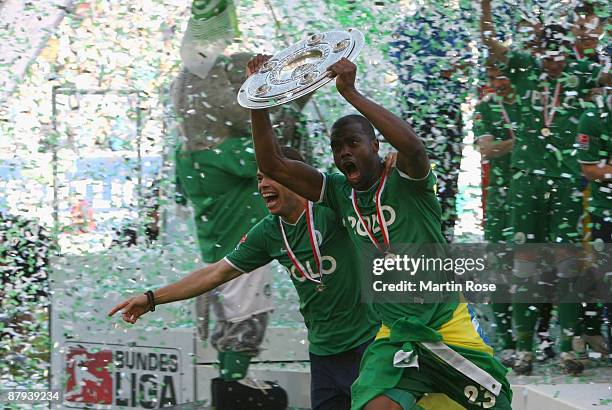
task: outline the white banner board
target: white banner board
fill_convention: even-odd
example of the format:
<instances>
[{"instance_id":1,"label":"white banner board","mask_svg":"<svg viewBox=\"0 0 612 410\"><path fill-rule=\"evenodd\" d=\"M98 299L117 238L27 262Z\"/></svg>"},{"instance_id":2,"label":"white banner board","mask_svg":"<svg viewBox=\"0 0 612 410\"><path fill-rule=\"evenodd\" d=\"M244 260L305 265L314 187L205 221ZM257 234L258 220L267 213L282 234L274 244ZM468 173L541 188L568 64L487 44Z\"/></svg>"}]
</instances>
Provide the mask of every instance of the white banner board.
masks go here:
<instances>
[{"instance_id":1,"label":"white banner board","mask_svg":"<svg viewBox=\"0 0 612 410\"><path fill-rule=\"evenodd\" d=\"M87 255L68 255L52 260L51 287L52 388L63 391L63 403L55 408L69 409L78 408L120 409L154 409L194 401L196 397L195 364L196 338L192 320L193 301L187 301L157 307L156 312L145 315L134 325L123 323L118 314L110 319L106 317L107 312L118 302L137 292L173 281L194 267L184 265L198 261L190 253L167 246L163 255L159 249L121 249Z\"/></svg>"}]
</instances>

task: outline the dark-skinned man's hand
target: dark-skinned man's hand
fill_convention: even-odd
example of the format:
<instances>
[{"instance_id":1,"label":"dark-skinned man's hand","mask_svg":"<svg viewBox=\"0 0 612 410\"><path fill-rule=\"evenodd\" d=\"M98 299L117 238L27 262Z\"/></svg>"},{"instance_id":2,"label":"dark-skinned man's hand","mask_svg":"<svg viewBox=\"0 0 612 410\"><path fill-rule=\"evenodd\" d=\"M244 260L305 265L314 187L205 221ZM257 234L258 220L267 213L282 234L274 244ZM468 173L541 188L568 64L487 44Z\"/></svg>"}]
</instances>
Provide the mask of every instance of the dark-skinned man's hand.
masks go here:
<instances>
[{"instance_id":1,"label":"dark-skinned man's hand","mask_svg":"<svg viewBox=\"0 0 612 410\"><path fill-rule=\"evenodd\" d=\"M258 54L250 60L247 64L247 68L246 72L247 78L248 78L260 70L263 65L266 62L273 56L270 55Z\"/></svg>"},{"instance_id":2,"label":"dark-skinned man's hand","mask_svg":"<svg viewBox=\"0 0 612 410\"><path fill-rule=\"evenodd\" d=\"M355 84L357 68L355 64L346 58L343 58L332 65L327 69L329 78L336 78L336 87L339 93L344 96L348 94L356 91Z\"/></svg>"}]
</instances>

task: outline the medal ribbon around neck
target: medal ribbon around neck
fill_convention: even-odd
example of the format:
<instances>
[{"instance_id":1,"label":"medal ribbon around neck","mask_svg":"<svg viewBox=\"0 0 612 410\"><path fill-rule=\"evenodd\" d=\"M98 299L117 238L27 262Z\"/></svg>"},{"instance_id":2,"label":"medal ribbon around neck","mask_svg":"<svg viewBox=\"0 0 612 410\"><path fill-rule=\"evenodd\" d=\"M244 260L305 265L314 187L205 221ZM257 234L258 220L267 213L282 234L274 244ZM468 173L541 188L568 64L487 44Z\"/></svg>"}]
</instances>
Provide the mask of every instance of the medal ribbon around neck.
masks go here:
<instances>
[{"instance_id":1,"label":"medal ribbon around neck","mask_svg":"<svg viewBox=\"0 0 612 410\"><path fill-rule=\"evenodd\" d=\"M542 95L543 107L543 111L544 121L545 127L550 127L554 119L556 113L557 103L559 96L561 92L561 84L558 79L556 86L555 91L552 102L552 106L549 113L548 109L549 91L548 86L544 86L544 94Z\"/></svg>"},{"instance_id":2,"label":"medal ribbon around neck","mask_svg":"<svg viewBox=\"0 0 612 410\"><path fill-rule=\"evenodd\" d=\"M352 204L356 214L364 227L370 239L381 252L386 252L389 246L390 241L389 240L388 229L384 220L381 207L381 198L386 182L387 175L386 170L383 170L380 182L375 195L376 213L377 220L381 228L384 244L384 248L380 245L373 232L365 222L357 204L356 192L353 188L351 194Z\"/></svg>"},{"instance_id":3,"label":"medal ribbon around neck","mask_svg":"<svg viewBox=\"0 0 612 410\"><path fill-rule=\"evenodd\" d=\"M509 134L512 139L515 139L515 136L514 131L512 127L512 123L508 114L504 106L503 101L500 101L500 104L502 116L505 121L509 126L507 130Z\"/></svg>"},{"instance_id":4,"label":"medal ribbon around neck","mask_svg":"<svg viewBox=\"0 0 612 410\"><path fill-rule=\"evenodd\" d=\"M322 269L321 255L319 246L317 242L313 216L313 203L308 200L305 212L306 212L306 218L310 243L317 268L319 279L312 277L304 266L298 259L289 244L283 225L281 218L279 218L279 224L284 243L285 249L292 263L302 276L313 282L322 285L323 274Z\"/></svg>"}]
</instances>

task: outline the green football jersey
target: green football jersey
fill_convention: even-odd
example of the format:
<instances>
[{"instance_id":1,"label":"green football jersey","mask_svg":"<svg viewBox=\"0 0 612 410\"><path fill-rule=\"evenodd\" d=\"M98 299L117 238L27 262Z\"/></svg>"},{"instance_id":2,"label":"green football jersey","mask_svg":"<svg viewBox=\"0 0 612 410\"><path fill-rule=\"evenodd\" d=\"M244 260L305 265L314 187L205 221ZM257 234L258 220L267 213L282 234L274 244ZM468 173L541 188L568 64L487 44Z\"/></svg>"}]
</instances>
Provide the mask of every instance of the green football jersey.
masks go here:
<instances>
[{"instance_id":1,"label":"green football jersey","mask_svg":"<svg viewBox=\"0 0 612 410\"><path fill-rule=\"evenodd\" d=\"M257 167L251 138L229 138L214 148L198 151L176 151L176 172L182 189L194 207L198 240L202 256L205 262L212 263L218 261L231 251L244 233L267 214L267 209L258 192L256 177Z\"/></svg>"},{"instance_id":2,"label":"green football jersey","mask_svg":"<svg viewBox=\"0 0 612 410\"><path fill-rule=\"evenodd\" d=\"M442 245L446 243L441 231L440 206L434 190L436 179L432 171L422 180L411 179L395 167L388 176L381 198L381 212L388 230L390 244L393 253L400 255L418 256L422 250L418 245L435 244ZM344 175L337 173L325 173L322 202L336 211L343 219L355 248L359 250L362 264L365 260L364 255L372 253L373 245L366 229L356 213L351 199L352 188ZM451 292L441 296L447 303L417 303L409 296L405 296L406 303L398 303L397 299L389 303L380 303L374 300L373 309L384 324L391 327L397 320L413 317L428 327L442 318L450 317L456 306L455 294ZM370 228L380 244L384 243L382 234L376 214L375 196L380 183L380 179L369 190L355 193L359 210L366 224ZM432 273L430 277L425 278L417 274L413 276L398 272L405 279L413 282L418 285L420 281L429 280L444 282L446 278L443 272ZM428 257L441 255L432 255L431 251L437 252L444 246L427 247ZM362 265L364 276L371 273ZM378 301L384 300L386 295L380 294Z\"/></svg>"},{"instance_id":3,"label":"green football jersey","mask_svg":"<svg viewBox=\"0 0 612 410\"><path fill-rule=\"evenodd\" d=\"M523 140L523 124L521 120L521 111L519 105L515 102L511 104L504 103L494 95L491 95L477 105L474 126L475 139L488 135L492 136L494 141L504 141L513 138ZM507 192L511 178L511 152L502 156L488 159L489 166L489 184L487 188L487 209L504 210L507 206ZM504 110L508 116L509 124L503 114Z\"/></svg>"},{"instance_id":4,"label":"green football jersey","mask_svg":"<svg viewBox=\"0 0 612 410\"><path fill-rule=\"evenodd\" d=\"M612 110L610 96L607 102L607 106L601 109L590 109L584 112L580 118L576 142L579 149L578 157L580 162L584 164L593 164L612 165ZM612 217L612 181L590 181L591 195L589 201L588 212L603 218L608 218Z\"/></svg>"},{"instance_id":5,"label":"green football jersey","mask_svg":"<svg viewBox=\"0 0 612 410\"><path fill-rule=\"evenodd\" d=\"M513 154L512 167L551 177L575 178L580 176L575 137L579 117L586 105L584 98L592 88L596 87L599 70L598 66L583 60L568 59L562 75L555 79L547 79L537 59L527 52L510 52L504 71L512 82L518 95L518 101L527 115L522 116L525 126L525 136L528 141L519 141ZM553 108L554 96L556 100Z\"/></svg>"},{"instance_id":6,"label":"green football jersey","mask_svg":"<svg viewBox=\"0 0 612 410\"><path fill-rule=\"evenodd\" d=\"M226 256L226 260L239 271L248 272L266 264L275 259L286 269L297 291L300 301L300 311L308 328L309 348L313 354L325 356L347 351L373 339L380 324L373 317L372 311L367 304L361 303L359 260L355 250L348 244L349 240L347 230L342 226L342 222L331 209L318 205L313 205L313 220L321 255L324 291L317 291L318 284L303 276L296 268L286 251L277 216L269 215L252 228L233 251ZM304 213L295 224L282 223L290 247L298 260L314 279L319 279L306 220Z\"/></svg>"}]
</instances>

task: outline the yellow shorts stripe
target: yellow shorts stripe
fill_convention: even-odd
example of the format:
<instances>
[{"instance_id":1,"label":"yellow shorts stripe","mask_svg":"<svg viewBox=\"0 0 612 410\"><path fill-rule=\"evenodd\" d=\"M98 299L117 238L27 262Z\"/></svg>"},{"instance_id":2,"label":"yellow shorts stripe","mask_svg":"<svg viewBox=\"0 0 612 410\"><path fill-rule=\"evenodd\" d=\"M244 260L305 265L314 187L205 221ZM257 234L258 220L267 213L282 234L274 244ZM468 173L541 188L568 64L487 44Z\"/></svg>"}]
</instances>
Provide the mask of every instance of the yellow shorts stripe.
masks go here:
<instances>
[{"instance_id":1,"label":"yellow shorts stripe","mask_svg":"<svg viewBox=\"0 0 612 410\"><path fill-rule=\"evenodd\" d=\"M466 303L461 303L455 310L451 319L437 330L442 335L443 343L460 347L474 350L493 355L493 349L486 344L475 329ZM376 335L376 340L390 337L390 328L383 324Z\"/></svg>"}]
</instances>

